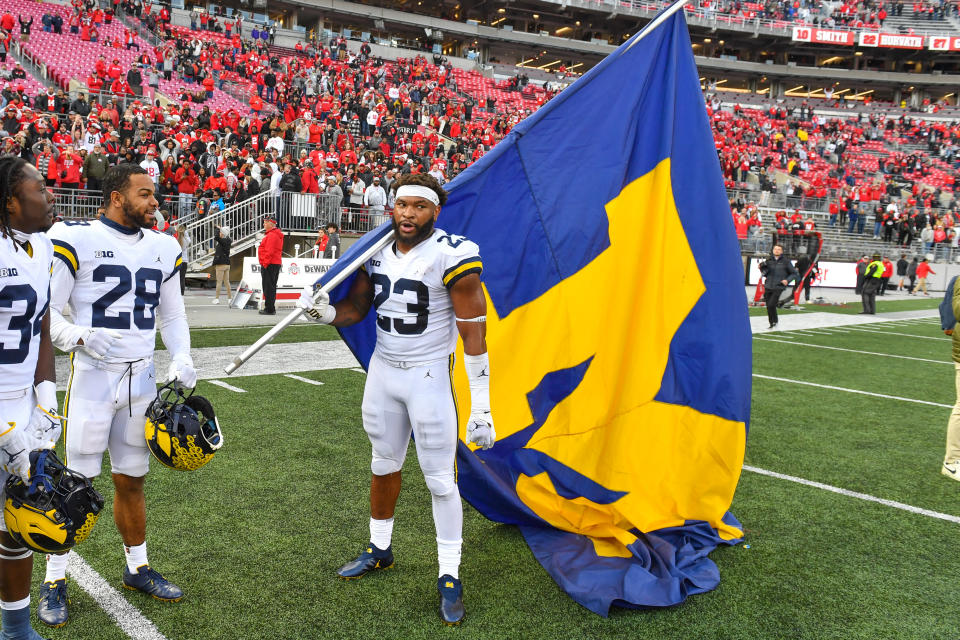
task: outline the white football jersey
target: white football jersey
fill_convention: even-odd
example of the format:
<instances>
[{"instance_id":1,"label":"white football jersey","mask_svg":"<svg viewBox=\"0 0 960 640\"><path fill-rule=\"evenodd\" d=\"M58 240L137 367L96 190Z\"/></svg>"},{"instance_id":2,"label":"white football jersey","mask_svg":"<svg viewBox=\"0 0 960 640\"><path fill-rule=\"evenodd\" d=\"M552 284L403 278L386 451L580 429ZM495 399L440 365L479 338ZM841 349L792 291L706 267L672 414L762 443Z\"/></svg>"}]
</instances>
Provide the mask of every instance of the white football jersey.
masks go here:
<instances>
[{"instance_id":1,"label":"white football jersey","mask_svg":"<svg viewBox=\"0 0 960 640\"><path fill-rule=\"evenodd\" d=\"M373 256L364 265L374 287L373 305L377 316L377 336L376 353L389 360L413 363L427 362L445 358L455 351L457 339L455 317L449 290L459 279L469 274L483 272L478 245L461 236L450 235L436 228L432 234L405 254L397 253L394 242Z\"/></svg>"},{"instance_id":2,"label":"white football jersey","mask_svg":"<svg viewBox=\"0 0 960 640\"><path fill-rule=\"evenodd\" d=\"M53 244L55 256L74 277L72 283L54 275L53 287L72 286L68 297L73 324L85 327L113 329L123 335L110 351L109 360L130 361L151 357L155 349L156 309L160 302L160 285L177 275L182 264L181 247L174 237L148 229L133 231L102 217L94 221L66 221L55 224L48 233ZM61 292L55 291L55 297L60 298Z\"/></svg>"},{"instance_id":3,"label":"white football jersey","mask_svg":"<svg viewBox=\"0 0 960 640\"><path fill-rule=\"evenodd\" d=\"M0 238L0 392L16 391L32 387L38 359L42 320L48 309L50 285L50 268L53 257L53 249L49 239L41 233L28 236L29 250L16 244L12 238Z\"/></svg>"}]
</instances>

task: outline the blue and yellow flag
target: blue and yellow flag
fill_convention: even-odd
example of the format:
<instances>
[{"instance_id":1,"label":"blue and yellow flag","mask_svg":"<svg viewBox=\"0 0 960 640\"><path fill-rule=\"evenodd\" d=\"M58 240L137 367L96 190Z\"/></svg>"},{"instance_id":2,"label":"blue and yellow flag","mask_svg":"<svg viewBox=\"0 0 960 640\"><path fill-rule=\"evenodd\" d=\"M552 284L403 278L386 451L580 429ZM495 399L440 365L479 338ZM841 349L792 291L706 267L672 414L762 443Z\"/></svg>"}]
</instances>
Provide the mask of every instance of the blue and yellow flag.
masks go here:
<instances>
[{"instance_id":1,"label":"blue and yellow flag","mask_svg":"<svg viewBox=\"0 0 960 640\"><path fill-rule=\"evenodd\" d=\"M720 574L707 553L742 536L740 525L728 511L742 466L750 404L751 344L740 256L684 18L680 11L630 48L628 43L518 126L498 146L449 184L450 197L436 226L475 241L481 248L488 305L487 341L491 366L491 405L499 441L490 451L473 451L464 444L464 424L460 424L459 483L462 495L487 518L519 526L536 557L563 589L589 610L606 616L611 606L665 607L717 586ZM373 330L367 325L343 332L362 363L368 362ZM462 369L456 375L463 420L469 413L469 389Z\"/></svg>"}]
</instances>

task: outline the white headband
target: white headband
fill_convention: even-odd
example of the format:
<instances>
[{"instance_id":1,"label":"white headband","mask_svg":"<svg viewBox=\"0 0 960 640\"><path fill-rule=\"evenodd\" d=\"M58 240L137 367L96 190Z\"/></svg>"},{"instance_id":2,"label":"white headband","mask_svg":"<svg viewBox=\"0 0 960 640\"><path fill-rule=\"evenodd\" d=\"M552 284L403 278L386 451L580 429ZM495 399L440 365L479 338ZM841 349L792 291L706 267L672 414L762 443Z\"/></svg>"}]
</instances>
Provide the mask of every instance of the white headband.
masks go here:
<instances>
[{"instance_id":1,"label":"white headband","mask_svg":"<svg viewBox=\"0 0 960 640\"><path fill-rule=\"evenodd\" d=\"M405 197L419 197L430 201L436 206L440 206L440 201L436 192L428 187L417 185L403 185L397 188L396 198Z\"/></svg>"}]
</instances>

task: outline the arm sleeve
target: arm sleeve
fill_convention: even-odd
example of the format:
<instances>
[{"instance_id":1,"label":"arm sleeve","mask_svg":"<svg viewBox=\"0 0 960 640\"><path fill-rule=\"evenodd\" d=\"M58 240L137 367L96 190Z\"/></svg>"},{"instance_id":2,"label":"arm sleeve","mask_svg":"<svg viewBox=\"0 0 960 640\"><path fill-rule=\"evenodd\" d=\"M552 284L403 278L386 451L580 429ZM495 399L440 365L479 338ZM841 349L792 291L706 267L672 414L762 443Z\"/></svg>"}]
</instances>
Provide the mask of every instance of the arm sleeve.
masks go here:
<instances>
[{"instance_id":1,"label":"arm sleeve","mask_svg":"<svg viewBox=\"0 0 960 640\"><path fill-rule=\"evenodd\" d=\"M87 328L79 326L65 319L62 314L63 307L67 303L74 284L74 273L65 261L54 259L51 270L50 297L50 330L52 343L62 351L73 352L80 348L77 342L86 334Z\"/></svg>"},{"instance_id":2,"label":"arm sleeve","mask_svg":"<svg viewBox=\"0 0 960 640\"><path fill-rule=\"evenodd\" d=\"M180 278L169 278L160 286L160 300L157 310L157 321L163 343L167 347L172 359L193 363L190 354L190 336L183 299L180 289Z\"/></svg>"}]
</instances>

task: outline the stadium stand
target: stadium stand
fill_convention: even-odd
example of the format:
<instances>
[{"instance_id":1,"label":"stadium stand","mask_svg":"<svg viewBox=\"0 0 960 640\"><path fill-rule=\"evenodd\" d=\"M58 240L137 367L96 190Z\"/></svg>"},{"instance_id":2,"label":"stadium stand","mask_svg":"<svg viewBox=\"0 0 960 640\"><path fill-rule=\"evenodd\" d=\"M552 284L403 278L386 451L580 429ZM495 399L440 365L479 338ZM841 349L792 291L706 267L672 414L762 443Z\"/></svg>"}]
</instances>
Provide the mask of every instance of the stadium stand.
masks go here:
<instances>
[{"instance_id":1,"label":"stadium stand","mask_svg":"<svg viewBox=\"0 0 960 640\"><path fill-rule=\"evenodd\" d=\"M500 78L452 65L441 56L399 55L390 60L372 54L366 42L349 42L341 36L284 47L249 37L238 20L231 34L180 25L149 11L136 15L124 3L114 19L71 6L4 0L1 10L12 16L32 17L39 27L13 50L37 64L56 85L68 90L72 80L94 81L90 114L70 114L67 99L52 113L51 126L39 131L34 105L45 87L32 77L1 85L6 149L33 160L34 147L66 123L69 134L52 140L61 151L73 145L83 161L98 141L112 162L157 163L158 194L177 224L189 224L196 238L210 238L214 219L248 226L252 235L270 197L280 198L282 211L307 210L313 214L286 216L284 226L308 231L332 219L357 232L375 223L381 213L369 209L363 195L375 175L387 181L394 172L429 171L448 181L491 148L521 119L547 102L563 86L522 72ZM927 100L916 113L889 102L849 100L827 88L820 95L771 97L757 93L722 93L705 78L706 100L735 225L747 252L763 248L746 221L755 209L762 228L775 229L778 210L801 216L824 234L824 255L855 256L884 245L874 226L889 212L896 226L908 225L907 244L948 259L957 254L954 224L959 218L954 190L960 166L960 108ZM703 2L690 11L716 17L876 29L919 32L922 26L952 30L957 4L935 5L788 3ZM59 191L65 215L90 216L98 203L82 179L79 191ZM144 94L111 84L134 68L142 69ZM53 14L64 20L63 34L45 28ZM944 233L933 243L921 238L925 227ZM100 19L99 42L89 42L89 26ZM191 261L203 264L206 243L201 241ZM156 97L146 81L153 69L158 76ZM849 224L852 214L863 216L863 224ZM279 178L289 164L294 178ZM657 4L629 5L647 10Z\"/></svg>"}]
</instances>

